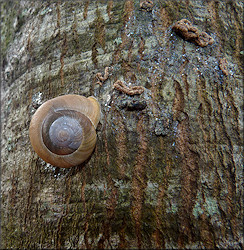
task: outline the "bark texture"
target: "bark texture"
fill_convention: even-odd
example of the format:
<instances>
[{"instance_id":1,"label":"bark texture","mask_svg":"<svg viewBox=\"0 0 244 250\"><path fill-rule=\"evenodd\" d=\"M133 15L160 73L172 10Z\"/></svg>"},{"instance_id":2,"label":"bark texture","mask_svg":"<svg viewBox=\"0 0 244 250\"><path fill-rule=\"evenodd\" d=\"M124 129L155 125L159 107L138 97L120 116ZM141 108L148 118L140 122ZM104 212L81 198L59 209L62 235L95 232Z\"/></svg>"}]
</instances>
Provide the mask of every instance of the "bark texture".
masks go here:
<instances>
[{"instance_id":1,"label":"bark texture","mask_svg":"<svg viewBox=\"0 0 244 250\"><path fill-rule=\"evenodd\" d=\"M1 212L2 248L221 248L243 248L242 227L243 211L242 196L243 174L242 170L243 130L243 100L242 69L243 49L242 44L243 2L237 0L233 1L201 0L196 1L156 0L152 2L127 0L45 1L2 1L1 6L1 52L2 104L1 121L2 125L1 176L2 207ZM98 140L94 153L84 164L68 169L60 169L45 163L35 154L29 142L28 131L30 120L35 111L44 101L63 94L77 94L96 97L101 104L102 116L97 131ZM202 47L183 39L171 30L174 23L182 19L188 19L199 31L208 33L214 40L213 44ZM119 80L129 87L144 86L144 92L139 95L129 95L113 88L113 84ZM104 76L106 67L109 67L109 75Z\"/></svg>"}]
</instances>

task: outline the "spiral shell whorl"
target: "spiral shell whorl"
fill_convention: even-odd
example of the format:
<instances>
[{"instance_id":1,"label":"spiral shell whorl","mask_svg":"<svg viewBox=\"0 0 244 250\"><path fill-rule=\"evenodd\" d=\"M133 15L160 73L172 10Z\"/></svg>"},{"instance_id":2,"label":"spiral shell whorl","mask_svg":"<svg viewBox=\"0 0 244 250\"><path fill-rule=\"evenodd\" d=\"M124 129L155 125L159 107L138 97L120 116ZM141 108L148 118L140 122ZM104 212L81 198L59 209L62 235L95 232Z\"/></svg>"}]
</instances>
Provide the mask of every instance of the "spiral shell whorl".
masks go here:
<instances>
[{"instance_id":1,"label":"spiral shell whorl","mask_svg":"<svg viewBox=\"0 0 244 250\"><path fill-rule=\"evenodd\" d=\"M57 111L59 112L54 112L50 115L46 117L42 125L42 137L44 143L51 152L61 155L66 155L72 153L78 149L83 139L82 119L84 115L75 111L61 110Z\"/></svg>"},{"instance_id":2,"label":"spiral shell whorl","mask_svg":"<svg viewBox=\"0 0 244 250\"><path fill-rule=\"evenodd\" d=\"M82 96L74 95L68 95L62 96L50 100L44 103L36 112L32 118L29 131L31 143L37 154L45 161L50 163L55 166L64 167L71 167L80 164L88 158L94 149L96 142L96 127L100 118L100 106L96 99L92 97L87 98Z\"/></svg>"}]
</instances>

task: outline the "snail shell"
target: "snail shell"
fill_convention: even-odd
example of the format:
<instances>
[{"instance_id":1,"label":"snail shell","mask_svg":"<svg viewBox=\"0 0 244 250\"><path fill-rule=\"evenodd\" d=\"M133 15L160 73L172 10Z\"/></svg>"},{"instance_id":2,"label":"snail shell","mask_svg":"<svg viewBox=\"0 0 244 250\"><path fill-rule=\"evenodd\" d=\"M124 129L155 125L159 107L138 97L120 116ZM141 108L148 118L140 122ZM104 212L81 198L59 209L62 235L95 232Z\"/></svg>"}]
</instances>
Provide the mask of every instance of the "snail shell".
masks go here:
<instances>
[{"instance_id":1,"label":"snail shell","mask_svg":"<svg viewBox=\"0 0 244 250\"><path fill-rule=\"evenodd\" d=\"M92 153L96 143L96 128L100 118L100 106L97 100L93 97L87 97L76 95L63 95L47 101L38 108L31 121L29 131L30 141L36 153L45 161L55 166L67 168L77 165L85 161Z\"/></svg>"}]
</instances>

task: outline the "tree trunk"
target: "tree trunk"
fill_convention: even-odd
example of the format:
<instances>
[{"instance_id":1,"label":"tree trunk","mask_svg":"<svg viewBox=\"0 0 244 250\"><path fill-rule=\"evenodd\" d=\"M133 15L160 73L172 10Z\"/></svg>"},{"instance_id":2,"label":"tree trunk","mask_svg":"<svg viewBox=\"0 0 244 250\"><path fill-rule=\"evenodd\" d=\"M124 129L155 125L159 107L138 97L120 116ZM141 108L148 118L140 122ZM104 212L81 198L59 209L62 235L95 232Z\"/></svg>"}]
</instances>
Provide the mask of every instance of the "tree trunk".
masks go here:
<instances>
[{"instance_id":1,"label":"tree trunk","mask_svg":"<svg viewBox=\"0 0 244 250\"><path fill-rule=\"evenodd\" d=\"M242 201L242 155L243 117L242 64L243 54L242 41L243 1L227 1L207 0L191 1L153 0L153 7L150 1L116 0L56 1L4 1L1 5L1 35L2 147L1 151L2 225L2 248L200 248L243 248L242 227L243 212ZM65 94L77 94L85 96L95 96L101 105L101 118L97 130L97 145L91 157L83 164L68 169L58 168L46 163L34 152L29 141L28 130L31 118L39 106L47 100ZM206 32L214 39L214 43L203 47L172 30L173 24L182 19L187 19L201 32ZM141 86L145 91L141 94L131 95L115 88L114 84L118 79L128 87ZM109 67L108 79L99 78L96 74L105 72L105 67Z\"/></svg>"}]
</instances>

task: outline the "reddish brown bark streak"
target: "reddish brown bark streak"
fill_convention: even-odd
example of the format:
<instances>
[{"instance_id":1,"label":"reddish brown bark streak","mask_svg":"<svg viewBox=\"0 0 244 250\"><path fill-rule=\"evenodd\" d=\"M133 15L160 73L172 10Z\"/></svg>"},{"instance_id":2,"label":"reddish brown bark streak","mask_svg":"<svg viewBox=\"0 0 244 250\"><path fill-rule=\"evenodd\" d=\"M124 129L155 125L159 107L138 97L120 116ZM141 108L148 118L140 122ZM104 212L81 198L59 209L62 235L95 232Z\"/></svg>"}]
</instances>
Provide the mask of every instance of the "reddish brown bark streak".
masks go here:
<instances>
[{"instance_id":1,"label":"reddish brown bark streak","mask_svg":"<svg viewBox=\"0 0 244 250\"><path fill-rule=\"evenodd\" d=\"M179 83L175 80L175 96L173 108L174 115L174 119L178 121L178 125L177 128L178 132L176 141L177 143L177 147L180 153L182 158L181 166L181 201L182 203L179 212L180 233L178 239L179 248L183 248L185 243L193 240L194 236L193 229L191 223L192 212L194 205L197 192L197 182L199 173L198 164L197 160L198 160L197 154L191 150L190 141L190 130L189 119L188 115L184 111L184 94L182 89Z\"/></svg>"},{"instance_id":2,"label":"reddish brown bark streak","mask_svg":"<svg viewBox=\"0 0 244 250\"><path fill-rule=\"evenodd\" d=\"M136 163L134 167L133 177L132 182L132 216L134 220L138 248L141 248L142 244L141 223L142 213L142 209L144 198L144 192L147 185L146 177L145 173L145 169L147 162L147 144L146 131L144 127L145 126L143 116L141 116L138 122L137 127L137 131L139 135L139 149L138 154L136 158Z\"/></svg>"},{"instance_id":3,"label":"reddish brown bark streak","mask_svg":"<svg viewBox=\"0 0 244 250\"><path fill-rule=\"evenodd\" d=\"M103 170L108 171L107 183L108 185L108 190L107 190L110 194L109 198L107 199L106 204L107 216L105 221L104 222L103 232L101 238L99 239L97 247L100 249L101 248L103 249L105 246L105 241L109 242L111 231L111 225L115 215L115 211L117 204L117 195L118 191L114 184L114 182L111 175L105 166ZM105 118L104 135L105 151L107 156L106 158L107 162L106 163L108 167L110 164L110 158L108 146L108 142L106 132L106 120L107 114L105 114Z\"/></svg>"},{"instance_id":4,"label":"reddish brown bark streak","mask_svg":"<svg viewBox=\"0 0 244 250\"><path fill-rule=\"evenodd\" d=\"M85 1L84 5L84 9L83 16L85 20L86 20L88 12L88 8L90 0L86 0L88 1Z\"/></svg>"},{"instance_id":5,"label":"reddish brown bark streak","mask_svg":"<svg viewBox=\"0 0 244 250\"><path fill-rule=\"evenodd\" d=\"M60 69L60 73L61 87L65 86L64 85L64 70L63 72L64 64L64 60L65 54L66 54L68 49L67 46L67 40L66 33L64 33L63 42L61 46L61 50L60 61L61 65Z\"/></svg>"},{"instance_id":6,"label":"reddish brown bark streak","mask_svg":"<svg viewBox=\"0 0 244 250\"><path fill-rule=\"evenodd\" d=\"M170 157L166 156L166 163L164 179L163 178L161 186L159 186L159 190L157 198L156 215L156 229L153 236L154 236L156 245L156 249L164 249L166 248L165 243L164 226L165 228L165 220L162 220L166 213L164 199L167 194L166 193L169 184L168 181L170 178L171 171L172 165L172 161ZM167 146L164 142L161 136L160 138L160 147L162 152L164 151Z\"/></svg>"},{"instance_id":7,"label":"reddish brown bark streak","mask_svg":"<svg viewBox=\"0 0 244 250\"><path fill-rule=\"evenodd\" d=\"M121 178L124 178L126 174L126 157L127 149L126 145L127 141L126 133L126 129L121 116L118 111L117 113L116 120L115 119L116 125L119 129L120 133L117 133L116 135L117 151L118 156L117 157L117 165L119 169L119 172L121 176Z\"/></svg>"}]
</instances>

